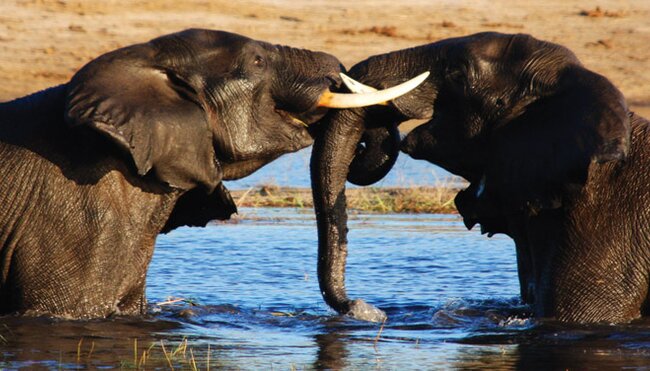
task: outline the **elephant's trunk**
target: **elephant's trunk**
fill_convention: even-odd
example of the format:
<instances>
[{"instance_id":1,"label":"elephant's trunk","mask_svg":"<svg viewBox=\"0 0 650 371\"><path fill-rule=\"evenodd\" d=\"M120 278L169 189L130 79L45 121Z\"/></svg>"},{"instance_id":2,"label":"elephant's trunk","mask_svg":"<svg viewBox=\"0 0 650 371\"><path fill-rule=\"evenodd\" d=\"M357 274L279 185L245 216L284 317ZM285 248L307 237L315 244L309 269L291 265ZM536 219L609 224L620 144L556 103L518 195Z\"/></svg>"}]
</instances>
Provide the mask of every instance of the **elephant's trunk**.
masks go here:
<instances>
[{"instance_id":1,"label":"elephant's trunk","mask_svg":"<svg viewBox=\"0 0 650 371\"><path fill-rule=\"evenodd\" d=\"M326 120L326 124L321 135L317 135L314 145L311 161L311 170L313 197L317 220L319 246L318 247L318 275L321 292L327 304L340 313L349 315L359 319L371 321L381 321L386 318L383 312L359 300L351 300L347 295L345 284L345 272L347 252L347 220L345 190L345 183L349 167L354 157L356 148L364 132L364 126L360 124L359 116L364 110L332 111Z\"/></svg>"},{"instance_id":2,"label":"elephant's trunk","mask_svg":"<svg viewBox=\"0 0 650 371\"><path fill-rule=\"evenodd\" d=\"M400 148L400 134L396 123L391 125L369 128L365 129L360 143L357 147L353 161L350 165L347 180L356 185L365 186L373 184L382 179L392 168L399 154Z\"/></svg>"},{"instance_id":3,"label":"elephant's trunk","mask_svg":"<svg viewBox=\"0 0 650 371\"><path fill-rule=\"evenodd\" d=\"M396 54L374 57L358 64L349 71L349 76L368 88L388 89L401 84L406 80L415 81L420 80L418 87L407 94L391 100L389 104L370 107L341 110L331 110L321 123L323 131L316 134L311 161L312 190L317 221L319 244L318 274L321 292L327 304L342 314L369 321L382 321L386 319L385 313L362 301L348 298L345 287L345 272L347 252L347 216L345 192L345 179L357 185L368 185L380 180L393 166L399 152L399 133L396 127L399 123L413 117L422 118L433 111L430 103L421 104L418 98L423 94L420 87L426 84L427 73L413 79L404 78L407 74L394 69L396 65L405 67L404 63L393 63ZM412 69L418 72L426 72L428 67L417 66Z\"/></svg>"}]
</instances>

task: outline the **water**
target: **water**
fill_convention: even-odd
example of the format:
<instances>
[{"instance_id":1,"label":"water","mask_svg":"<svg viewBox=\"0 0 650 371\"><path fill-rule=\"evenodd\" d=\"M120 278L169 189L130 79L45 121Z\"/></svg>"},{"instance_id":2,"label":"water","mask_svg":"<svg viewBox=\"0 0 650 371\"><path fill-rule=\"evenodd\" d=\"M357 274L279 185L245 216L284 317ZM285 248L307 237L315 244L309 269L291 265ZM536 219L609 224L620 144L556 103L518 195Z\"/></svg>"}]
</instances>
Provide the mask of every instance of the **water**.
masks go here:
<instances>
[{"instance_id":1,"label":"water","mask_svg":"<svg viewBox=\"0 0 650 371\"><path fill-rule=\"evenodd\" d=\"M350 297L361 298L387 311L390 320L383 326L339 317L325 306L319 294L316 273L316 231L313 211L290 209L243 209L241 222L210 225L205 228L181 228L159 238L149 272L147 293L152 309L152 316L98 321L70 321L5 317L0 320L0 368L39 368L60 369L133 367L146 359L146 369L186 368L191 368L188 359L194 358L202 368L258 370L347 369L413 370L432 369L569 369L650 368L650 325L646 322L615 326L576 326L531 320L526 308L519 303L513 243L505 237L486 238L475 231L467 232L456 215L376 215L352 214L350 222L350 245L347 284ZM185 304L155 305L172 297L186 298Z\"/></svg>"},{"instance_id":2,"label":"water","mask_svg":"<svg viewBox=\"0 0 650 371\"><path fill-rule=\"evenodd\" d=\"M226 182L228 189L245 189L262 184L272 184L305 188L311 188L309 170L311 151L311 146L298 152L284 155L251 175L240 180ZM384 179L373 185L379 187L395 187L430 186L447 182L459 182L458 178L441 168L424 161L414 161L401 152L394 166ZM348 183L347 187L356 187Z\"/></svg>"}]
</instances>

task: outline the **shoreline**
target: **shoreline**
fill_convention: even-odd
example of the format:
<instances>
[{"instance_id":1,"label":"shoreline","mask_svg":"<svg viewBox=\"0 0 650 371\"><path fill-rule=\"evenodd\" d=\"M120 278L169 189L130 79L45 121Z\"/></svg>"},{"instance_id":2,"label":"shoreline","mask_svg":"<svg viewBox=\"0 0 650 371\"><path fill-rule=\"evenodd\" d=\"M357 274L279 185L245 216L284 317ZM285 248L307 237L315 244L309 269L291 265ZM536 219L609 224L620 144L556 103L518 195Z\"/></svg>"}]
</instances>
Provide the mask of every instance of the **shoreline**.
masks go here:
<instances>
[{"instance_id":1,"label":"shoreline","mask_svg":"<svg viewBox=\"0 0 650 371\"><path fill-rule=\"evenodd\" d=\"M386 187L374 187L352 188L346 189L347 206L348 210L360 211L374 213L421 213L444 214L458 214L454 202L454 197L461 189L457 187L443 186L433 187L410 187L406 188ZM313 208L312 192L310 188L282 187L271 185L260 185L245 189L229 190L238 208L245 207Z\"/></svg>"}]
</instances>

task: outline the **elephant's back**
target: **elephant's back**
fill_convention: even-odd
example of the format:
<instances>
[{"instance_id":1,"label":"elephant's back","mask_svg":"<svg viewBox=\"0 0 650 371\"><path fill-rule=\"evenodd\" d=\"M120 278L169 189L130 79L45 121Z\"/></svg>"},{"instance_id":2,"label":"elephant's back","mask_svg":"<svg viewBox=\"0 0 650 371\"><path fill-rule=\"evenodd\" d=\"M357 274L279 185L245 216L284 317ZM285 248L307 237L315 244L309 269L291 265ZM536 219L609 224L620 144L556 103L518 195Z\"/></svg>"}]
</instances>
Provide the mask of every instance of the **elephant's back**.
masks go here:
<instances>
[{"instance_id":1,"label":"elephant's back","mask_svg":"<svg viewBox=\"0 0 650 371\"><path fill-rule=\"evenodd\" d=\"M63 116L67 86L65 84L46 89L8 102L0 103L0 137L6 138L10 135L19 136L23 131L26 135L28 130L33 130L40 125L46 125L55 121L59 122L63 121Z\"/></svg>"}]
</instances>

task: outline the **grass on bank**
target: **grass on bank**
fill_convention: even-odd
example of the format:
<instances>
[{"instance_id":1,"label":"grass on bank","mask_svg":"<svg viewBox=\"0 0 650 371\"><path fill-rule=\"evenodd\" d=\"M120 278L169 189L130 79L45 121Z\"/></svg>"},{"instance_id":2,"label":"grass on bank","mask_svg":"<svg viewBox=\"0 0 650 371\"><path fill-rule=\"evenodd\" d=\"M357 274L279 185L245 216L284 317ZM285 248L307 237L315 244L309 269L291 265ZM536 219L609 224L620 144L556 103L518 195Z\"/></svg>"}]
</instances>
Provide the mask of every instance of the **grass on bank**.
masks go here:
<instances>
[{"instance_id":1,"label":"grass on bank","mask_svg":"<svg viewBox=\"0 0 650 371\"><path fill-rule=\"evenodd\" d=\"M454 198L459 189L451 186L442 185L437 187L384 188L372 187L346 189L347 205L349 209L367 212L382 213L457 213L454 204ZM307 188L296 188L280 187L272 185L262 185L243 190L230 191L238 207L284 207L313 208L313 203L311 189Z\"/></svg>"}]
</instances>

